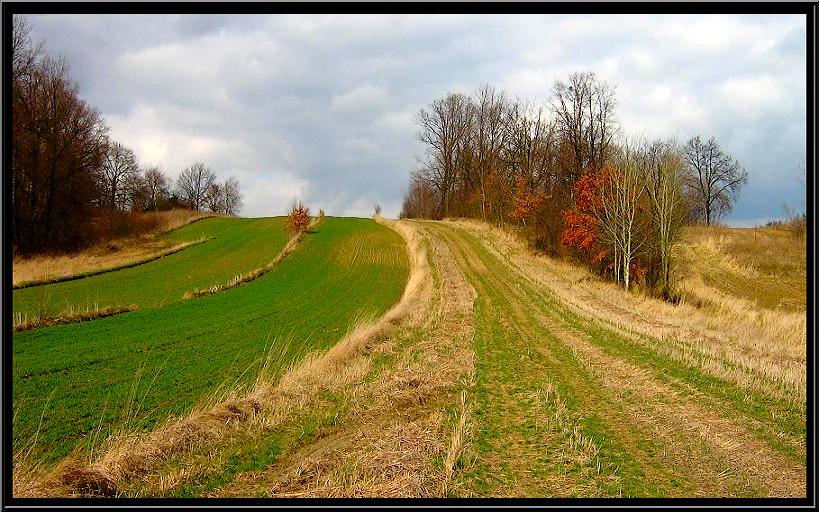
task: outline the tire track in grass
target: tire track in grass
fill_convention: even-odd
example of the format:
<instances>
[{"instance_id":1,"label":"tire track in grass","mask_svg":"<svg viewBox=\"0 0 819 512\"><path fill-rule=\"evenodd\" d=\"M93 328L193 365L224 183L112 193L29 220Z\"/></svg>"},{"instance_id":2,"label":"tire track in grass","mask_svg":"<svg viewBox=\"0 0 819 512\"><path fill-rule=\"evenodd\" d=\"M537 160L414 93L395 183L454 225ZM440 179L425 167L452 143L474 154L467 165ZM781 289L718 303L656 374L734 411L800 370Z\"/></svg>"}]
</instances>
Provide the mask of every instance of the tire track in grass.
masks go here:
<instances>
[{"instance_id":1,"label":"tire track in grass","mask_svg":"<svg viewBox=\"0 0 819 512\"><path fill-rule=\"evenodd\" d=\"M573 315L557 303L535 290L531 281L515 276L509 265L503 265L507 275L499 282L516 283L513 291L518 291L530 307L538 311L538 322L549 328L561 343L568 347L590 375L603 387L613 406L620 402L627 413L619 418L628 420L643 436L655 436L660 443L660 457L653 456L655 464L669 466L675 462L686 472L678 476L693 475L693 495L744 495L805 496L804 468L787 461L753 436L748 430L731 419L720 416L658 382L649 371L609 355L595 345L590 335L565 320ZM499 267L499 261L481 247L476 239L456 229L463 245L471 245L476 257L479 251L489 267Z\"/></svg>"},{"instance_id":2,"label":"tire track in grass","mask_svg":"<svg viewBox=\"0 0 819 512\"><path fill-rule=\"evenodd\" d=\"M474 492L479 495L540 496L611 496L643 494L634 484L652 465L635 461L634 454L640 455L635 446L625 447L636 432L615 436L598 414L583 416L578 411L605 411L599 400L600 390L568 352L560 351L560 347L536 321L528 304L522 301L516 283L498 274L499 267L483 262L460 236L448 227L436 225L436 233L448 242L462 267L478 292L476 311L476 360L478 405L475 412L478 434L473 472L463 477L470 481ZM569 411L558 415L540 400L553 386L557 388L561 404Z\"/></svg>"},{"instance_id":3,"label":"tire track in grass","mask_svg":"<svg viewBox=\"0 0 819 512\"><path fill-rule=\"evenodd\" d=\"M500 252L494 243L483 240L485 248L526 280L533 295L533 300L549 317L548 322L599 346L609 361L600 367L608 369L603 373L610 377L609 364L620 364L625 359L633 370L650 373L652 389L661 390L669 404L661 408L654 408L655 412L678 423L678 428L692 430L692 425L699 425L699 443L709 446L707 440L712 432L727 431L736 439L725 443L716 442L721 459L726 467L720 474L737 473L736 468L731 467L731 461L741 460L747 471L745 477L756 474L757 487L779 496L805 496L805 425L804 414L790 406L790 402L781 403L702 373L695 368L685 367L681 362L656 354L653 349L663 342L640 337L618 326L603 328L595 318L587 319L569 309L547 284L528 275L524 266ZM685 412L669 415L665 412L679 406L680 397L685 397L686 406L697 406ZM644 410L657 401L642 396L633 406ZM679 417L693 418L693 424L679 424ZM725 447L737 448L732 452Z\"/></svg>"}]
</instances>

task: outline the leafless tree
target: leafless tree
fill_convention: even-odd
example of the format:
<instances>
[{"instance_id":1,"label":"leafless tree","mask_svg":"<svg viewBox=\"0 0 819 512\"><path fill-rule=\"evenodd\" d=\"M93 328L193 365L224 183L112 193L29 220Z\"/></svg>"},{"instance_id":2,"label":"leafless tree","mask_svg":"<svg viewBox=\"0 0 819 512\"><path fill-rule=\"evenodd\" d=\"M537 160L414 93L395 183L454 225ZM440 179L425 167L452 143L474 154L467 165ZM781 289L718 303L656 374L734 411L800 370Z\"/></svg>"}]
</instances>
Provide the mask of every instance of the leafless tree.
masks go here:
<instances>
[{"instance_id":1,"label":"leafless tree","mask_svg":"<svg viewBox=\"0 0 819 512\"><path fill-rule=\"evenodd\" d=\"M14 81L29 78L37 62L40 60L44 46L44 42L34 43L31 39L31 25L29 21L26 17L18 15L14 15L12 22L12 44L11 48L12 56L12 80Z\"/></svg>"},{"instance_id":2,"label":"leafless tree","mask_svg":"<svg viewBox=\"0 0 819 512\"><path fill-rule=\"evenodd\" d=\"M698 135L689 140L684 149L684 156L687 167L686 186L694 200L697 214L706 221L706 225L710 225L713 221L731 210L732 204L741 189L748 182L748 173L732 157L721 150L715 138L711 137L707 142L703 143Z\"/></svg>"},{"instance_id":3,"label":"leafless tree","mask_svg":"<svg viewBox=\"0 0 819 512\"><path fill-rule=\"evenodd\" d=\"M670 140L656 142L646 149L646 191L651 207L653 234L652 238L660 265L658 286L664 294L670 293L673 248L676 244L684 218L683 185L683 176L684 168L681 151L675 142Z\"/></svg>"},{"instance_id":4,"label":"leafless tree","mask_svg":"<svg viewBox=\"0 0 819 512\"><path fill-rule=\"evenodd\" d=\"M552 90L551 105L562 140L568 146L571 159L566 177L570 187L588 169L599 169L605 161L617 130L614 115L616 106L615 91L605 82L599 80L593 72L578 72L570 75L568 82L556 81Z\"/></svg>"},{"instance_id":5,"label":"leafless tree","mask_svg":"<svg viewBox=\"0 0 819 512\"><path fill-rule=\"evenodd\" d=\"M34 45L30 38L30 27L25 19L15 17L13 21L12 48L11 121L11 211L12 233L15 248L23 252L45 249L70 248L90 241L89 218L93 201L97 193L97 181L106 142L107 128L99 114L79 98L77 84L71 81L64 61L39 55L42 45Z\"/></svg>"},{"instance_id":6,"label":"leafless tree","mask_svg":"<svg viewBox=\"0 0 819 512\"><path fill-rule=\"evenodd\" d=\"M508 104L504 93L485 84L477 93L474 104L474 120L471 127L474 160L481 200L481 213L483 220L487 220L487 210L488 196L486 188L488 176L493 172L498 173L503 170L502 154L506 141L508 131L506 123L507 119Z\"/></svg>"},{"instance_id":7,"label":"leafless tree","mask_svg":"<svg viewBox=\"0 0 819 512\"><path fill-rule=\"evenodd\" d=\"M184 170L177 179L176 187L178 196L194 210L201 211L205 205L204 202L208 188L215 180L215 174L208 168L203 163L197 162Z\"/></svg>"},{"instance_id":8,"label":"leafless tree","mask_svg":"<svg viewBox=\"0 0 819 512\"><path fill-rule=\"evenodd\" d=\"M133 175L138 174L139 170L133 151L122 144L117 142L112 142L108 146L102 168L101 181L101 205L109 208L123 210L125 209L126 195L125 185L126 181L133 180Z\"/></svg>"},{"instance_id":9,"label":"leafless tree","mask_svg":"<svg viewBox=\"0 0 819 512\"><path fill-rule=\"evenodd\" d=\"M449 94L445 98L435 101L429 106L429 110L422 109L417 117L421 128L417 138L427 146L422 176L438 191L439 201L437 216L441 217L448 216L451 196L456 181L459 159L467 146L471 120L471 101L467 97L460 94Z\"/></svg>"},{"instance_id":10,"label":"leafless tree","mask_svg":"<svg viewBox=\"0 0 819 512\"><path fill-rule=\"evenodd\" d=\"M123 202L122 209L126 209L133 212L140 212L148 209L148 192L144 176L138 172L127 175L123 183Z\"/></svg>"},{"instance_id":11,"label":"leafless tree","mask_svg":"<svg viewBox=\"0 0 819 512\"><path fill-rule=\"evenodd\" d=\"M439 201L433 188L420 172L411 173L409 189L405 196L399 218L434 218Z\"/></svg>"},{"instance_id":12,"label":"leafless tree","mask_svg":"<svg viewBox=\"0 0 819 512\"><path fill-rule=\"evenodd\" d=\"M645 191L644 180L644 164L642 156L630 146L626 145L613 156L611 165L603 167L603 178L600 185L600 201L594 203L594 213L599 223L601 234L601 241L612 248L613 254L615 281L623 283L625 289L629 288L631 281L631 269L632 263L645 242L644 234L638 227L637 222L638 206Z\"/></svg>"},{"instance_id":13,"label":"leafless tree","mask_svg":"<svg viewBox=\"0 0 819 512\"><path fill-rule=\"evenodd\" d=\"M554 181L557 154L556 147L556 131L555 124L549 120L543 108L532 104L525 104L517 103L510 109L507 124L507 134L505 156L506 163L514 174L524 176L530 187L534 189L547 188Z\"/></svg>"},{"instance_id":14,"label":"leafless tree","mask_svg":"<svg viewBox=\"0 0 819 512\"><path fill-rule=\"evenodd\" d=\"M233 216L236 215L241 211L243 204L243 199L239 187L239 182L234 176L225 181L222 187L224 198L224 214Z\"/></svg>"},{"instance_id":15,"label":"leafless tree","mask_svg":"<svg viewBox=\"0 0 819 512\"><path fill-rule=\"evenodd\" d=\"M224 187L220 184L214 181L207 187L203 201L206 208L210 211L216 213L224 213L225 209L224 202Z\"/></svg>"},{"instance_id":16,"label":"leafless tree","mask_svg":"<svg viewBox=\"0 0 819 512\"><path fill-rule=\"evenodd\" d=\"M156 211L159 207L160 202L168 197L169 193L169 186L167 178L158 167L154 166L145 170L143 174L146 194L146 208Z\"/></svg>"}]
</instances>

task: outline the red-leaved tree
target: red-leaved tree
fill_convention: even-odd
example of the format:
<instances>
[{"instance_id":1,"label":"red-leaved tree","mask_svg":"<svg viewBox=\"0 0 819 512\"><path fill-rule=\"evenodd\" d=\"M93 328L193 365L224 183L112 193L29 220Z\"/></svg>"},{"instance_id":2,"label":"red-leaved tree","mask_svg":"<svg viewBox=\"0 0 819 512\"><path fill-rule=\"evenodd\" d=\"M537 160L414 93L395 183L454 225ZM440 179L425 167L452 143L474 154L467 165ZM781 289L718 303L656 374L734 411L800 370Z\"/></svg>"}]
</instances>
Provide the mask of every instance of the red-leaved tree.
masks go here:
<instances>
[{"instance_id":1,"label":"red-leaved tree","mask_svg":"<svg viewBox=\"0 0 819 512\"><path fill-rule=\"evenodd\" d=\"M563 211L565 229L561 242L563 246L574 251L583 260L593 265L599 264L611 253L610 249L601 243L598 221L594 214L595 206L600 200L600 185L605 176L605 170L584 174L576 183L574 187L574 208Z\"/></svg>"}]
</instances>

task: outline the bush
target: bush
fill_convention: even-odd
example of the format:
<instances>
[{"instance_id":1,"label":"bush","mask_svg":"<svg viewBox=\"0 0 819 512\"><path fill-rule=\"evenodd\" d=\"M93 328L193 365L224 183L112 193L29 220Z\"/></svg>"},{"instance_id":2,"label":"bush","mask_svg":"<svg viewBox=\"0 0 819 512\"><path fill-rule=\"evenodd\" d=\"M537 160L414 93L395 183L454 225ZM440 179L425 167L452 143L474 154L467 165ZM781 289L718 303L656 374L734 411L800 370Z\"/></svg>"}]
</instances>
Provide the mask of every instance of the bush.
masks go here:
<instances>
[{"instance_id":1,"label":"bush","mask_svg":"<svg viewBox=\"0 0 819 512\"><path fill-rule=\"evenodd\" d=\"M311 221L309 209L300 201L298 202L294 202L291 206L288 215L287 226L292 233L296 234L301 233L307 230Z\"/></svg>"}]
</instances>

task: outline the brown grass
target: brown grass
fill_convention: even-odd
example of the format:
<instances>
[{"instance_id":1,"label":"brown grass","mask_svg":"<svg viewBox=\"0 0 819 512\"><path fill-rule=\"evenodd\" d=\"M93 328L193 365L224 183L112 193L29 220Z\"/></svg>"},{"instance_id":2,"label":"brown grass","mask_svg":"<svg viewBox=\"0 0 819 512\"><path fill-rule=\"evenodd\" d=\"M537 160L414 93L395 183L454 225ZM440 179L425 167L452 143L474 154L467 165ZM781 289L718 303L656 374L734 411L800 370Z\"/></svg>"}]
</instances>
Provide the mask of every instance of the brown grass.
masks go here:
<instances>
[{"instance_id":1,"label":"brown grass","mask_svg":"<svg viewBox=\"0 0 819 512\"><path fill-rule=\"evenodd\" d=\"M54 282L82 274L102 272L138 263L156 257L166 251L181 250L179 246L171 246L171 242L156 239L157 235L214 215L188 210L171 210L143 215L156 217L151 221L156 227L154 231L141 236L105 241L84 250L68 254L48 254L29 257L16 257L13 262L12 278L13 286L17 288L42 282Z\"/></svg>"},{"instance_id":2,"label":"brown grass","mask_svg":"<svg viewBox=\"0 0 819 512\"><path fill-rule=\"evenodd\" d=\"M13 321L13 332L19 332L49 326L81 322L96 319L103 318L119 314L139 310L138 305L134 304L130 305L112 306L101 308L95 303L94 305L76 309L73 306L59 315L54 317L35 315L30 316L19 312L14 314Z\"/></svg>"},{"instance_id":3,"label":"brown grass","mask_svg":"<svg viewBox=\"0 0 819 512\"><path fill-rule=\"evenodd\" d=\"M683 242L678 248L677 254L684 297L691 301L708 301L712 292L698 293L701 286L711 287L721 294L745 302L751 302L755 308L783 312L804 312L806 304L806 243L804 238L796 236L788 229L771 227L763 228L721 228L689 227L683 231Z\"/></svg>"}]
</instances>

